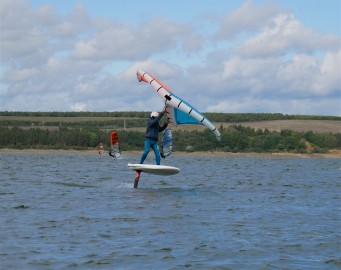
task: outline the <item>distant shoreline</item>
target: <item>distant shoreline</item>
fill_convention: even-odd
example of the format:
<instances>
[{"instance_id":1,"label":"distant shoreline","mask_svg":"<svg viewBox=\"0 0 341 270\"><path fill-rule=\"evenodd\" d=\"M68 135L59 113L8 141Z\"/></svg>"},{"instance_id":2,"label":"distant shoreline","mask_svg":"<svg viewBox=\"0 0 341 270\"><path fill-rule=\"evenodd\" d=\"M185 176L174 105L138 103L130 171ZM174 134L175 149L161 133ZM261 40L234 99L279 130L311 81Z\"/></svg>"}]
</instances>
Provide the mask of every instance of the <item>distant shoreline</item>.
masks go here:
<instances>
[{"instance_id":1,"label":"distant shoreline","mask_svg":"<svg viewBox=\"0 0 341 270\"><path fill-rule=\"evenodd\" d=\"M245 153L219 152L190 152L192 153L184 152L175 152L171 155L178 156L197 156L232 157L253 157L276 158L341 158L341 150L332 150L328 153L323 154L317 153L296 154L294 153L257 153L253 152ZM38 149L25 149L21 150L15 149L6 149L0 149L0 155L13 154L51 154L49 155L58 154L68 154L91 155L99 155L98 150L70 150ZM123 151L121 155L141 155L143 151ZM108 155L108 151L104 151L102 156Z\"/></svg>"}]
</instances>

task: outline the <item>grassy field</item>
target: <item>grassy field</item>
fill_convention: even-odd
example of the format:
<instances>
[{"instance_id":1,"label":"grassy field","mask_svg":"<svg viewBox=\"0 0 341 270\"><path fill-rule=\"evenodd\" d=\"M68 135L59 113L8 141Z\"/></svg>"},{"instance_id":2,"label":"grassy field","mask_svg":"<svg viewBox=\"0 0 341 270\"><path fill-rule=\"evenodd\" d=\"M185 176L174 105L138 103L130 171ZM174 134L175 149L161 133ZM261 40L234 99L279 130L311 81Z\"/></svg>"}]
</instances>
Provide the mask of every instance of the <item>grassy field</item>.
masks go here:
<instances>
[{"instance_id":1,"label":"grassy field","mask_svg":"<svg viewBox=\"0 0 341 270\"><path fill-rule=\"evenodd\" d=\"M297 131L307 132L305 131L322 132L341 133L341 121L319 120L279 120L277 121L251 122L242 123L242 126L248 126L257 129L263 129L267 128L268 130L275 131L287 129Z\"/></svg>"},{"instance_id":2,"label":"grassy field","mask_svg":"<svg viewBox=\"0 0 341 270\"><path fill-rule=\"evenodd\" d=\"M49 117L43 116L39 117L35 116L33 117L19 116L0 116L0 122L3 121L23 121L40 122L44 123L55 122L69 123L90 122L101 122L113 120L118 120L131 119L135 120L141 118L137 118L129 117L130 118L122 117Z\"/></svg>"},{"instance_id":3,"label":"grassy field","mask_svg":"<svg viewBox=\"0 0 341 270\"><path fill-rule=\"evenodd\" d=\"M226 123L224 122L214 123L216 127L220 128L221 124L225 129L232 125L239 124L246 127L250 127L256 129L263 129L261 130L267 129L271 131L290 130L306 132L307 131L311 131L321 133L327 132L336 133L341 133L341 121L321 120L278 120L274 121L265 121L255 122L233 123ZM179 126L174 128L189 130L202 130L207 127L192 125L185 125ZM145 128L131 128L137 130L145 130Z\"/></svg>"},{"instance_id":4,"label":"grassy field","mask_svg":"<svg viewBox=\"0 0 341 270\"><path fill-rule=\"evenodd\" d=\"M234 124L240 124L243 126L258 129L267 129L273 131L278 131L288 129L290 130L306 132L306 131L321 132L341 133L341 121L325 120L276 120L272 121L247 122L239 123L222 122L214 123L218 128L222 125L225 129ZM40 125L33 125L19 126L26 129L28 128L35 127L46 129L55 129L60 127L58 126L45 125L52 122L59 123L63 126L68 123L97 122L120 120L123 122L125 118L127 120L135 120L140 118L105 117L36 117L14 116L0 116L0 123L4 121L22 121L40 123ZM173 128L175 129L186 130L202 130L206 127L193 125L183 125ZM127 130L133 130L144 131L146 127L132 127L127 124L125 128ZM116 130L124 130L124 125L120 126L115 126ZM113 127L107 127L109 130L113 129ZM102 127L101 127L101 129L107 129Z\"/></svg>"}]
</instances>

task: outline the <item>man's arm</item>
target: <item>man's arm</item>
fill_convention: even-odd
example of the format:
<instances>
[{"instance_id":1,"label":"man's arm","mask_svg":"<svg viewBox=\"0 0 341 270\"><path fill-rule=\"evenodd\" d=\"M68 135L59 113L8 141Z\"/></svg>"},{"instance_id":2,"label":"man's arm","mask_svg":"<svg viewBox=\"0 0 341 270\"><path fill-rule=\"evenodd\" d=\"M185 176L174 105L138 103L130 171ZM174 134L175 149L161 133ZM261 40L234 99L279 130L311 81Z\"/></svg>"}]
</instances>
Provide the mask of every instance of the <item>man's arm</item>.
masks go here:
<instances>
[{"instance_id":1,"label":"man's arm","mask_svg":"<svg viewBox=\"0 0 341 270\"><path fill-rule=\"evenodd\" d=\"M161 132L165 130L167 128L168 124L166 121L163 126L159 128L159 132Z\"/></svg>"}]
</instances>

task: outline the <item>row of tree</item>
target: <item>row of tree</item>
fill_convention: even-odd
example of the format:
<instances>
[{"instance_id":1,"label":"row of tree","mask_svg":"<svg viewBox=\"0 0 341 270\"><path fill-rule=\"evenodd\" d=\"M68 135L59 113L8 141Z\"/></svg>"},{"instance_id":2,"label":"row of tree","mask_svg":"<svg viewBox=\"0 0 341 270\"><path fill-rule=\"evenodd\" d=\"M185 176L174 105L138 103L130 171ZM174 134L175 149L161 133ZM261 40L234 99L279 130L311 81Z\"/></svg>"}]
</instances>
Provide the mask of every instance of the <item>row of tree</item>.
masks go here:
<instances>
[{"instance_id":1,"label":"row of tree","mask_svg":"<svg viewBox=\"0 0 341 270\"><path fill-rule=\"evenodd\" d=\"M252 128L239 125L235 125L225 129L221 127L220 130L222 137L221 142L217 142L214 136L210 130L198 131L193 131L179 130L173 131L174 147L174 151L215 151L238 152L305 152L313 150L315 152L324 152L330 149L341 147L341 134L305 132L299 132L288 130L284 130L280 132L265 130L256 130ZM0 127L0 148L13 148L17 149L34 148L59 149L82 149L97 148L101 142L107 150L110 146L110 132L96 128L89 127L82 128L66 128L64 127L53 130L34 128L25 129L19 128ZM137 131L121 131L119 135L120 142L122 151L137 150L142 150L145 133Z\"/></svg>"},{"instance_id":2,"label":"row of tree","mask_svg":"<svg viewBox=\"0 0 341 270\"><path fill-rule=\"evenodd\" d=\"M230 122L234 123L245 122L259 121L280 120L293 120L291 119L300 120L332 120L341 121L341 117L337 116L325 116L303 115L292 115L277 113L204 113L211 121L216 122ZM128 118L140 118L145 119L149 117L150 112L129 111L115 112L12 112L4 111L0 112L0 116L42 117L57 117L61 118L74 117L99 117L103 118L107 117Z\"/></svg>"},{"instance_id":3,"label":"row of tree","mask_svg":"<svg viewBox=\"0 0 341 270\"><path fill-rule=\"evenodd\" d=\"M54 127L70 127L74 128L95 127L107 128L105 127L118 128L118 127L123 128L124 126L133 127L144 127L146 123L146 118L131 118L123 119L125 118L109 119L107 120L104 118L96 120L71 121L65 121L65 119L60 119L60 121L52 121L46 118L39 121L33 121L28 118L27 120L17 119L19 120L3 120L0 122L0 126L5 127L39 127L43 126Z\"/></svg>"}]
</instances>

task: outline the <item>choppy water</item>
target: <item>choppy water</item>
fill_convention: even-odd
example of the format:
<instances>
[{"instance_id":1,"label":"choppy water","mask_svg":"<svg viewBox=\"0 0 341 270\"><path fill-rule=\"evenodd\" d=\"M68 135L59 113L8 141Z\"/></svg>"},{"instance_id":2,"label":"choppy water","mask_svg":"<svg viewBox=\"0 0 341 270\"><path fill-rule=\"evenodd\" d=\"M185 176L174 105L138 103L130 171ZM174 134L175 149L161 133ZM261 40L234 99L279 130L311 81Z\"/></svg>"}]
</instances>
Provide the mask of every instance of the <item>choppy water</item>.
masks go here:
<instances>
[{"instance_id":1,"label":"choppy water","mask_svg":"<svg viewBox=\"0 0 341 270\"><path fill-rule=\"evenodd\" d=\"M107 156L85 155L8 154L0 156L1 181L0 186L0 269L341 269L341 164L339 159L238 158L216 157L172 157L162 164L181 167L181 173L174 176L154 176L142 174L138 190L133 188L134 173L126 167L127 162L138 162L140 156L127 156L124 160L114 161Z\"/></svg>"}]
</instances>

